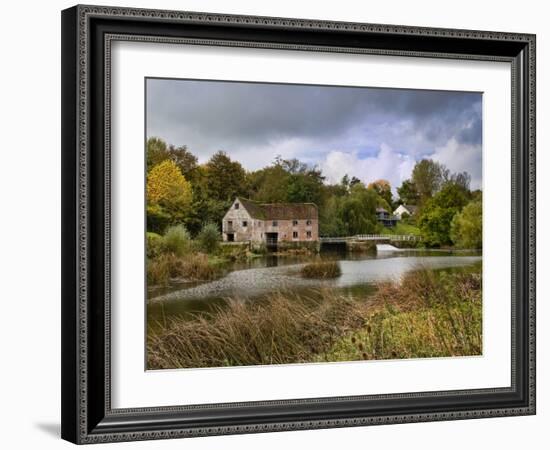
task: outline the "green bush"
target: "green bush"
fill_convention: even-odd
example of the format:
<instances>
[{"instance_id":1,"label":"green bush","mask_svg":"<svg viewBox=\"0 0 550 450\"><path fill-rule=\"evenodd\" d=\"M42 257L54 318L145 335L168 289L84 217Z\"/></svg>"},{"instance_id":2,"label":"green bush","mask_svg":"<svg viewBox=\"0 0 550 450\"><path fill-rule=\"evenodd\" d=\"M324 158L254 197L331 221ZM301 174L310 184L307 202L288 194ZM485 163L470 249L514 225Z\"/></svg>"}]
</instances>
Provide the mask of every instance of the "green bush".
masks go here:
<instances>
[{"instance_id":1,"label":"green bush","mask_svg":"<svg viewBox=\"0 0 550 450\"><path fill-rule=\"evenodd\" d=\"M451 238L455 245L462 248L481 249L482 247L482 201L472 201L459 213L454 216L451 225Z\"/></svg>"},{"instance_id":2,"label":"green bush","mask_svg":"<svg viewBox=\"0 0 550 450\"><path fill-rule=\"evenodd\" d=\"M163 241L162 236L156 233L152 232L146 232L146 253L148 258L153 258L157 256L162 252L163 246Z\"/></svg>"},{"instance_id":3,"label":"green bush","mask_svg":"<svg viewBox=\"0 0 550 450\"><path fill-rule=\"evenodd\" d=\"M198 244L201 250L207 253L214 253L217 249L221 238L220 233L217 226L213 223L209 223L204 225L197 237Z\"/></svg>"},{"instance_id":4,"label":"green bush","mask_svg":"<svg viewBox=\"0 0 550 450\"><path fill-rule=\"evenodd\" d=\"M183 225L176 225L168 228L163 238L163 250L174 254L178 256L183 256L191 251L192 243L189 233Z\"/></svg>"}]
</instances>

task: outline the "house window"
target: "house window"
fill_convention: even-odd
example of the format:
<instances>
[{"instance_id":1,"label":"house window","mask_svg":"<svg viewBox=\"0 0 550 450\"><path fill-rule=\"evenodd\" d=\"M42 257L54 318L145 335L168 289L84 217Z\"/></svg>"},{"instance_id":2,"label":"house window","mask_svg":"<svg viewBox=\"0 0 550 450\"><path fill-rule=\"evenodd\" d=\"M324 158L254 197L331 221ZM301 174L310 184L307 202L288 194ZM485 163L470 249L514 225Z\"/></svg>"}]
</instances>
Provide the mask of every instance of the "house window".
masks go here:
<instances>
[{"instance_id":1,"label":"house window","mask_svg":"<svg viewBox=\"0 0 550 450\"><path fill-rule=\"evenodd\" d=\"M275 220L276 221L272 221L272 225L273 227L277 227L278 226L278 222Z\"/></svg>"},{"instance_id":2,"label":"house window","mask_svg":"<svg viewBox=\"0 0 550 450\"><path fill-rule=\"evenodd\" d=\"M298 225L298 221L297 220L293 220L292 224L294 225L292 226L297 226Z\"/></svg>"},{"instance_id":3,"label":"house window","mask_svg":"<svg viewBox=\"0 0 550 450\"><path fill-rule=\"evenodd\" d=\"M234 207L235 209L239 209L239 203L235 203Z\"/></svg>"},{"instance_id":4,"label":"house window","mask_svg":"<svg viewBox=\"0 0 550 450\"><path fill-rule=\"evenodd\" d=\"M258 221L257 224L258 227L261 227L262 226L262 222L260 221Z\"/></svg>"},{"instance_id":5,"label":"house window","mask_svg":"<svg viewBox=\"0 0 550 450\"><path fill-rule=\"evenodd\" d=\"M293 231L293 238L296 239L298 238L298 233L297 231Z\"/></svg>"},{"instance_id":6,"label":"house window","mask_svg":"<svg viewBox=\"0 0 550 450\"><path fill-rule=\"evenodd\" d=\"M227 221L227 227L231 229L233 225L233 222L231 221Z\"/></svg>"},{"instance_id":7,"label":"house window","mask_svg":"<svg viewBox=\"0 0 550 450\"><path fill-rule=\"evenodd\" d=\"M311 231L307 231L306 236L308 237L306 238L311 238L312 236L312 235Z\"/></svg>"},{"instance_id":8,"label":"house window","mask_svg":"<svg viewBox=\"0 0 550 450\"><path fill-rule=\"evenodd\" d=\"M243 221L242 224L243 227L247 227L247 221Z\"/></svg>"},{"instance_id":9,"label":"house window","mask_svg":"<svg viewBox=\"0 0 550 450\"><path fill-rule=\"evenodd\" d=\"M306 225L310 226L312 222L310 221L312 220L307 220L306 223Z\"/></svg>"}]
</instances>

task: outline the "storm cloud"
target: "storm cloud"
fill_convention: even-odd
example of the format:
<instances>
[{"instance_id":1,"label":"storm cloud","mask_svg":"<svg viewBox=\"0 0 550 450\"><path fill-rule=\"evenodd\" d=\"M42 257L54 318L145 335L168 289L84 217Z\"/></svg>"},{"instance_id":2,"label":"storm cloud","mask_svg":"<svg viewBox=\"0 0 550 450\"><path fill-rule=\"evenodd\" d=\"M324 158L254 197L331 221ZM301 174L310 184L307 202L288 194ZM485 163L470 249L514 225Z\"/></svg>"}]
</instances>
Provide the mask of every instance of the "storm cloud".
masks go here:
<instances>
[{"instance_id":1,"label":"storm cloud","mask_svg":"<svg viewBox=\"0 0 550 450\"><path fill-rule=\"evenodd\" d=\"M394 89L208 81L159 79L147 79L147 135L160 137L175 146L186 145L203 163L217 150L223 150L249 170L265 167L279 154L284 158L297 158L312 165L320 166L330 182L338 181L345 174L358 177L366 182L385 177L396 187L409 176L416 161L428 157L444 163L453 171L468 171L472 177L472 188L481 187L482 97L480 93Z\"/></svg>"}]
</instances>

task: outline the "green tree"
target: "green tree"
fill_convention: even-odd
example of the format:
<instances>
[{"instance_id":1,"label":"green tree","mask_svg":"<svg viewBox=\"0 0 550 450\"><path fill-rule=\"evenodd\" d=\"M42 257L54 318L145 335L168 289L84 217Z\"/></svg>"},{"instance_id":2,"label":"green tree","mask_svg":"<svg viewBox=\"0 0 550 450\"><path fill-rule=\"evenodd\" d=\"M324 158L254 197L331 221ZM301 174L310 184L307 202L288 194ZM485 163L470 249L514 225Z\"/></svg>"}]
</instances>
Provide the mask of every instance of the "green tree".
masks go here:
<instances>
[{"instance_id":1,"label":"green tree","mask_svg":"<svg viewBox=\"0 0 550 450\"><path fill-rule=\"evenodd\" d=\"M414 184L415 189L419 196L420 201L423 202L432 196L441 189L446 180L448 179L449 173L448 169L443 165L430 159L424 159L418 162L417 162L413 169L411 179Z\"/></svg>"},{"instance_id":2,"label":"green tree","mask_svg":"<svg viewBox=\"0 0 550 450\"><path fill-rule=\"evenodd\" d=\"M180 225L171 226L167 229L162 239L162 244L165 251L173 253L178 256L182 256L188 253L191 249L192 242L189 234L187 230L184 225L178 224Z\"/></svg>"},{"instance_id":3,"label":"green tree","mask_svg":"<svg viewBox=\"0 0 550 450\"><path fill-rule=\"evenodd\" d=\"M287 201L292 202L311 202L320 205L322 198L324 177L322 175L321 171L314 168L309 168L301 173L291 173L289 176L289 181L287 191Z\"/></svg>"},{"instance_id":4,"label":"green tree","mask_svg":"<svg viewBox=\"0 0 550 450\"><path fill-rule=\"evenodd\" d=\"M339 222L343 225L342 234L348 235L363 234L367 234L376 232L378 225L376 218L376 208L379 202L380 198L374 191L366 188L363 183L358 183L351 188L350 194L339 202L339 207L338 214Z\"/></svg>"},{"instance_id":5,"label":"green tree","mask_svg":"<svg viewBox=\"0 0 550 450\"><path fill-rule=\"evenodd\" d=\"M246 172L239 162L232 161L228 155L222 151L217 151L209 160L205 166L205 180L207 193L209 198L222 201L229 202L233 201L236 196L241 195L246 191L246 187L245 180Z\"/></svg>"},{"instance_id":6,"label":"green tree","mask_svg":"<svg viewBox=\"0 0 550 450\"><path fill-rule=\"evenodd\" d=\"M197 237L198 242L201 249L205 252L210 254L215 252L218 247L221 237L218 226L213 223L209 223L204 225Z\"/></svg>"},{"instance_id":7,"label":"green tree","mask_svg":"<svg viewBox=\"0 0 550 450\"><path fill-rule=\"evenodd\" d=\"M448 180L449 183L452 183L462 188L464 191L469 192L470 188L471 176L466 172L460 172L451 175Z\"/></svg>"},{"instance_id":8,"label":"green tree","mask_svg":"<svg viewBox=\"0 0 550 450\"><path fill-rule=\"evenodd\" d=\"M334 195L331 195L324 203L324 207L319 210L319 231L322 236L326 236L333 237L346 235L347 231L347 227L343 222L341 216L341 203L343 197Z\"/></svg>"},{"instance_id":9,"label":"green tree","mask_svg":"<svg viewBox=\"0 0 550 450\"><path fill-rule=\"evenodd\" d=\"M198 161L197 157L188 150L187 146L184 145L179 147L170 146L168 150L169 158L173 160L178 167L185 178L191 182L193 182L195 177L198 166Z\"/></svg>"},{"instance_id":10,"label":"green tree","mask_svg":"<svg viewBox=\"0 0 550 450\"><path fill-rule=\"evenodd\" d=\"M416 189L415 185L409 178L408 180L404 180L399 188L397 188L397 192L399 196L399 200L401 204L413 205L417 205L419 201L419 194Z\"/></svg>"},{"instance_id":11,"label":"green tree","mask_svg":"<svg viewBox=\"0 0 550 450\"><path fill-rule=\"evenodd\" d=\"M146 154L147 172L148 172L155 166L167 159L169 159L168 147L165 141L157 137L152 137L147 140L147 156Z\"/></svg>"},{"instance_id":12,"label":"green tree","mask_svg":"<svg viewBox=\"0 0 550 450\"><path fill-rule=\"evenodd\" d=\"M452 244L450 233L451 229L451 222L453 218L464 206L468 200L467 194L462 187L452 183L448 183L433 197L427 200L422 208L418 222L425 242L429 245L434 247Z\"/></svg>"},{"instance_id":13,"label":"green tree","mask_svg":"<svg viewBox=\"0 0 550 450\"><path fill-rule=\"evenodd\" d=\"M281 165L273 165L254 172L249 177L250 188L251 190L249 197L257 201L269 203L278 203L287 201L289 175Z\"/></svg>"},{"instance_id":14,"label":"green tree","mask_svg":"<svg viewBox=\"0 0 550 450\"><path fill-rule=\"evenodd\" d=\"M456 214L452 220L450 234L451 238L455 245L462 248L482 249L482 202L479 200L468 203L461 212Z\"/></svg>"}]
</instances>

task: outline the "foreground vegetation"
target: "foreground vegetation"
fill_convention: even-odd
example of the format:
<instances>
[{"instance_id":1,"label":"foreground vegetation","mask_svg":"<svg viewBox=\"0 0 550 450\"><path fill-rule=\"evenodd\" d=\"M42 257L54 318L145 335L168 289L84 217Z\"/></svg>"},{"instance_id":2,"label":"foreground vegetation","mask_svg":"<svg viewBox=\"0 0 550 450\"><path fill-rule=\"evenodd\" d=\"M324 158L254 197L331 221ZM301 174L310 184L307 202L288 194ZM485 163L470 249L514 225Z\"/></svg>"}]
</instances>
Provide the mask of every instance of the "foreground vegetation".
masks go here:
<instances>
[{"instance_id":1,"label":"foreground vegetation","mask_svg":"<svg viewBox=\"0 0 550 450\"><path fill-rule=\"evenodd\" d=\"M479 355L482 349L481 304L481 273L468 271L453 272L418 270L405 276L400 283L381 283L374 294L365 298L353 298L328 289L320 290L314 298L305 298L290 292L276 292L263 302L250 302L234 299L210 313L196 316L192 320L172 317L166 323L149 324L147 344L148 368L155 369L186 367L206 367L339 361L473 355Z\"/></svg>"},{"instance_id":2,"label":"foreground vegetation","mask_svg":"<svg viewBox=\"0 0 550 450\"><path fill-rule=\"evenodd\" d=\"M246 258L251 256L246 246L220 246L221 237L216 225L207 223L193 240L183 225L169 227L164 235L147 232L147 282L149 287L169 284L170 281L205 281L215 279L223 274L223 267L226 262L233 260Z\"/></svg>"}]
</instances>

